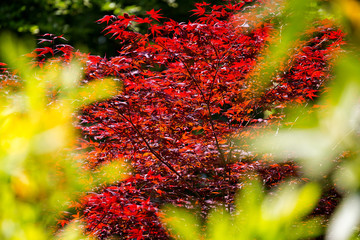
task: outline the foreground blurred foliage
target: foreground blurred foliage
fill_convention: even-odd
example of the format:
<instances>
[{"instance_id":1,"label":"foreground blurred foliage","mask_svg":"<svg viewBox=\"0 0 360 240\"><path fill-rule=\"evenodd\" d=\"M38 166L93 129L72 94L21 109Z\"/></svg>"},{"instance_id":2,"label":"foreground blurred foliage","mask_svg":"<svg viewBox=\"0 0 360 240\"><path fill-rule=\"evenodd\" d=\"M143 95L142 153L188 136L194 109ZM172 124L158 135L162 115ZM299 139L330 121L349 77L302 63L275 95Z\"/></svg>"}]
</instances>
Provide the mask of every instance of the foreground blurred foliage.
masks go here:
<instances>
[{"instance_id":1,"label":"foreground blurred foliage","mask_svg":"<svg viewBox=\"0 0 360 240\"><path fill-rule=\"evenodd\" d=\"M284 185L270 194L265 195L260 183L256 180L243 186L241 193L237 198L236 205L236 211L230 214L227 210L219 208L210 212L205 237L200 227L201 226L187 210L172 208L165 209L167 213L163 220L169 228L173 236L177 238L189 240L194 239L209 239L213 240L232 239L245 240L254 239L275 240L306 239L311 237L315 237L321 234L323 228L319 225L320 219L315 218L306 220L303 219L312 211L320 195L320 189L316 184L310 183L302 187L288 185Z\"/></svg>"},{"instance_id":2,"label":"foreground blurred foliage","mask_svg":"<svg viewBox=\"0 0 360 240\"><path fill-rule=\"evenodd\" d=\"M88 179L90 173L82 170L79 162L74 161L70 150L73 146L76 135L73 125L73 114L78 107L98 100L105 99L116 93L120 89L112 79L94 82L90 85L80 85L79 80L82 75L80 66L75 62L64 66L52 64L39 68L31 68L22 55L30 51L22 42L8 34L2 34L1 39L1 56L12 69L17 69L17 74L21 77L23 86L20 90L14 86L3 86L0 95L0 193L0 239L48 239L54 235L56 222L62 211L67 208L68 202L79 196L80 192L94 187L94 183L106 183L121 179L121 173L120 165L113 164L109 166L113 171L107 174L106 170L97 174L97 180L90 185ZM71 234L65 230L62 235L70 237L65 239L76 239L76 235L81 236L81 232ZM3 84L6 80L6 75L0 75ZM55 89L61 92L56 96L52 96ZM81 228L74 223L69 227Z\"/></svg>"}]
</instances>

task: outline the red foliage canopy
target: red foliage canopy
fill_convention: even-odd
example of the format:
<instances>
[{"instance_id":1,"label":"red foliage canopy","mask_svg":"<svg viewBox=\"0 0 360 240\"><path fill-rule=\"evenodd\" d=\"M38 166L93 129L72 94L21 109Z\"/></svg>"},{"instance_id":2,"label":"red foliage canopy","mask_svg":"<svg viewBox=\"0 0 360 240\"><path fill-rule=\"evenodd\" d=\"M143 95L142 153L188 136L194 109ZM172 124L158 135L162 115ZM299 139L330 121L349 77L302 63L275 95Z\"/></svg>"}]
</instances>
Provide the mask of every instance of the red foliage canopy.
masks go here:
<instances>
[{"instance_id":1,"label":"red foliage canopy","mask_svg":"<svg viewBox=\"0 0 360 240\"><path fill-rule=\"evenodd\" d=\"M247 129L263 128L283 117L281 113L275 113L264 119L264 111L281 108L290 103L303 103L317 96L325 80L330 78L331 62L343 41L343 33L327 22L318 22L304 34L304 41L299 41L289 57L288 64L276 72L262 94L255 94L263 87L253 80L252 73L257 63L266 52L266 48L276 36L276 30L271 18L260 23L256 15L247 14L244 21L244 5L254 9L258 5L247 5L250 1L235 3L228 2L224 5L212 5L205 2L195 4L194 16L199 17L195 22L181 23L162 17L158 9L147 12L150 17L142 18L125 14L121 16L106 16L98 21L107 24L105 30L107 34L119 40L121 49L116 56L109 59L98 56L81 56L86 65L86 81L111 76L123 82L123 91L111 99L84 108L79 116L79 128L83 134L79 148L89 150L86 155L86 166L91 169L114 160L123 160L129 162L134 170L131 177L113 186L107 186L95 193L87 195L82 201L80 210L88 231L101 238L116 235L128 239L169 239L158 218L159 207L166 203L181 205L189 208L200 207L204 217L209 209L222 202L231 210L235 193L251 172L256 172L263 178L266 185L270 187L282 181L285 177L298 175L298 168L293 163L277 164L248 152L245 137L257 137ZM74 53L70 47L63 46L56 50L64 53L64 59L69 60ZM148 24L148 32L144 34L134 31L136 24ZM56 52L45 48L38 48L39 55Z\"/></svg>"}]
</instances>

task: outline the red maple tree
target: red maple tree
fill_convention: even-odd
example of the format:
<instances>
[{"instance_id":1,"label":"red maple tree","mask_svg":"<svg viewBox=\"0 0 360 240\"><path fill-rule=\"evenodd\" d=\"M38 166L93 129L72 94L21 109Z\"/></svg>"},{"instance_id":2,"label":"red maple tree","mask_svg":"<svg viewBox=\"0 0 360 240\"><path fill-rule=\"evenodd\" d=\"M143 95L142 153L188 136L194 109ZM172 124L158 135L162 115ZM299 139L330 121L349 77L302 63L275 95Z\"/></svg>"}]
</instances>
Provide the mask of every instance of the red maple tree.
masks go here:
<instances>
[{"instance_id":1,"label":"red maple tree","mask_svg":"<svg viewBox=\"0 0 360 240\"><path fill-rule=\"evenodd\" d=\"M248 177L250 172L255 172L262 177L266 186L271 187L281 182L287 177L300 175L298 167L292 163L275 164L270 158L249 152L247 138L257 138L255 129L267 127L274 123L281 124L285 114L280 110L290 104L312 102L320 93L325 81L331 77L331 62L343 42L343 33L326 21L316 22L304 35L303 40L298 42L286 65L278 70L265 88L253 80L253 71L266 52L266 48L276 36L276 25L271 17L259 21L255 11L244 16L243 9L257 7L265 2L247 1L236 2L229 1L223 5L214 5L204 2L195 4L194 16L198 17L197 21L185 23L164 18L158 10L147 11L148 17L142 18L125 14L121 16L105 16L97 22L107 24L104 30L110 36L118 40L121 47L117 56L110 58L81 54L64 44L36 49L35 54L41 64L47 54L62 55L55 61L69 61L76 56L85 63L85 83L99 78L114 77L123 83L123 90L115 97L83 108L78 117L82 137L79 141L79 149L86 150L84 157L85 167L92 169L115 160L128 162L133 170L129 178L112 186L104 186L94 193L86 195L78 206L81 217L85 222L87 232L103 239L113 235L128 239L170 239L159 220L159 206L169 203L190 208L200 208L202 217L206 216L208 210L219 204L224 204L230 211L233 207L234 195ZM135 32L137 24L148 24L148 31L144 33ZM264 112L280 108L266 117Z\"/></svg>"}]
</instances>

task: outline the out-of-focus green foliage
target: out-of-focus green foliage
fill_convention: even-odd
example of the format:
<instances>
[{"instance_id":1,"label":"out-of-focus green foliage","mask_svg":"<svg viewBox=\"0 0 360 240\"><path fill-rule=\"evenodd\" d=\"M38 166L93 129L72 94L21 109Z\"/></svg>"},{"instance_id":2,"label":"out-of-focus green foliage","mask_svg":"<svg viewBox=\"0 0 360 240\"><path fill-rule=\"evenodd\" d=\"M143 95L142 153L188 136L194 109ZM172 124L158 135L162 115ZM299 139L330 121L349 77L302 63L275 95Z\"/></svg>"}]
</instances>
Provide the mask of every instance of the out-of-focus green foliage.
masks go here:
<instances>
[{"instance_id":1,"label":"out-of-focus green foliage","mask_svg":"<svg viewBox=\"0 0 360 240\"><path fill-rule=\"evenodd\" d=\"M272 152L279 161L288 160L289 156L297 161L304 167L305 173L313 182L322 181L326 177L330 176L333 183L344 197L331 219L326 234L326 239L333 240L360 239L360 156L359 152L360 136L360 68L359 48L360 32L360 2L352 0L335 0L330 2L329 9L331 16L337 16L336 20L341 24L343 29L347 30L348 48L337 60L335 64L335 78L329 87L329 91L319 100L319 104L325 106L325 109L317 110L310 115L299 116L297 112L289 116L297 120L289 127L279 131L275 131L257 142L257 149L266 152ZM302 112L310 112L310 107L303 107Z\"/></svg>"},{"instance_id":2,"label":"out-of-focus green foliage","mask_svg":"<svg viewBox=\"0 0 360 240\"><path fill-rule=\"evenodd\" d=\"M88 184L89 173L81 169L81 163L75 160L70 150L73 146L76 135L73 125L73 114L77 108L94 101L107 98L119 91L119 87L112 79L95 81L92 85L81 86L79 80L82 74L80 66L75 62L70 65L65 66L50 64L41 69L37 68L31 68L21 55L27 52L27 48L18 40L6 34L0 36L2 58L6 60L10 67L17 70L23 82L23 87L19 90L1 88L0 93L0 201L0 239L31 239L46 240L54 237L56 221L69 202L79 195L80 191L94 186ZM117 165L113 165L111 173L101 170L97 173L98 181L92 183L106 183L121 179L122 169ZM61 233L63 239L76 239L82 235L81 231L76 232L72 229L81 229L80 223L73 223ZM54 99L49 97L52 89L60 90L61 94Z\"/></svg>"},{"instance_id":3,"label":"out-of-focus green foliage","mask_svg":"<svg viewBox=\"0 0 360 240\"><path fill-rule=\"evenodd\" d=\"M259 182L255 181L244 185L237 199L235 211L230 214L227 210L220 208L213 210L208 216L206 229L204 234L200 224L193 215L184 209L178 209L171 207L165 210L165 216L163 220L173 236L177 239L193 240L200 239L223 240L248 240L252 239L273 240L279 240L304 239L318 236L322 232L319 219L304 219L312 210L316 204L320 195L320 189L318 185L313 183L308 184L302 187L291 185L282 185L275 191L270 194L265 195L263 190Z\"/></svg>"}]
</instances>

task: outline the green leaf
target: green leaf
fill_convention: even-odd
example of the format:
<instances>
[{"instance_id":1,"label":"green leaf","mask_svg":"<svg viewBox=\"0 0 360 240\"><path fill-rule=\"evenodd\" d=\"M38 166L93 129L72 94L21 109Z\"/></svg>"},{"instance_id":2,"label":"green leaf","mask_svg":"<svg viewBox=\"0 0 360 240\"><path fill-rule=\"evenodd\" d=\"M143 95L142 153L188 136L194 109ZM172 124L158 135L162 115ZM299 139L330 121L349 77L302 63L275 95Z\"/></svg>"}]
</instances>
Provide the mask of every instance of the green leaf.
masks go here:
<instances>
[{"instance_id":1,"label":"green leaf","mask_svg":"<svg viewBox=\"0 0 360 240\"><path fill-rule=\"evenodd\" d=\"M192 240L201 239L200 229L199 224L197 220L193 214L189 213L189 211L185 209L172 207L173 206L169 206L164 209L165 216L162 219L162 220L168 228L173 236L177 239L188 240Z\"/></svg>"}]
</instances>

